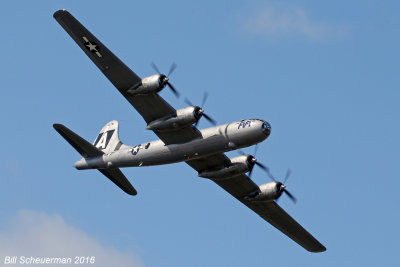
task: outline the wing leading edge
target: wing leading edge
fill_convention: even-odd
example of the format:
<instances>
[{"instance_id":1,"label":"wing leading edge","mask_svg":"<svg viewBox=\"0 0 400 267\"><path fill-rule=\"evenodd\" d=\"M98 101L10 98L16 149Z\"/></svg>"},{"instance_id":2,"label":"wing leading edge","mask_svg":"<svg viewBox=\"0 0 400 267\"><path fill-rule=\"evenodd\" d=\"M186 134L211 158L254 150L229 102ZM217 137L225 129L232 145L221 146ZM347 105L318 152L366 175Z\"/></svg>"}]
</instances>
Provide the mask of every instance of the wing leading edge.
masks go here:
<instances>
[{"instance_id":1,"label":"wing leading edge","mask_svg":"<svg viewBox=\"0 0 400 267\"><path fill-rule=\"evenodd\" d=\"M327 249L307 231L288 214L274 201L264 202L254 202L244 199L247 195L258 190L258 187L247 175L243 174L228 179L220 180L212 180L217 184L245 205L271 224L290 238L310 252L322 252ZM205 158L193 160L185 162L199 172L209 168L224 165L229 159L223 154L216 154Z\"/></svg>"}]
</instances>

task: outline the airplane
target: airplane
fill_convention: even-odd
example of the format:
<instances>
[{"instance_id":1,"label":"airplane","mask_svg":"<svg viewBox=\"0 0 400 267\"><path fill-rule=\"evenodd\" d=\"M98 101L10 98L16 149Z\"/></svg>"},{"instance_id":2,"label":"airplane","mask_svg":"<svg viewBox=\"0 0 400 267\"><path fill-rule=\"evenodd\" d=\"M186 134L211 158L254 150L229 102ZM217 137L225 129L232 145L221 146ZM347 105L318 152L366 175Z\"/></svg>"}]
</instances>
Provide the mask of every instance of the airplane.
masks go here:
<instances>
[{"instance_id":1,"label":"airplane","mask_svg":"<svg viewBox=\"0 0 400 267\"><path fill-rule=\"evenodd\" d=\"M176 96L180 95L169 81L168 76L160 73L155 66L158 73L142 79L128 67L74 17L67 10L58 10L53 15L56 20L92 61L137 111L143 118L147 124L147 129L152 131L161 139L134 146L129 146L122 143L119 138L119 122L114 120L108 123L103 127L92 145L87 141L62 124L53 124L54 129L83 157L74 164L77 170L94 169L98 170L129 195L134 195L138 193L119 168L149 166L184 162L197 171L199 177L210 179L264 219L301 246L311 252L322 252L327 249L278 205L276 201L285 193L293 200L296 200L287 190L284 184L271 177L274 181L258 186L249 177L253 169L256 165L268 171L267 167L258 162L254 156L244 154L229 159L224 153L258 144L268 138L271 132L271 126L267 121L259 119L246 119L201 130L196 128L198 122L203 117L211 122L216 123L204 111L201 107L193 105L177 110L168 104L158 93L168 86Z\"/></svg>"}]
</instances>

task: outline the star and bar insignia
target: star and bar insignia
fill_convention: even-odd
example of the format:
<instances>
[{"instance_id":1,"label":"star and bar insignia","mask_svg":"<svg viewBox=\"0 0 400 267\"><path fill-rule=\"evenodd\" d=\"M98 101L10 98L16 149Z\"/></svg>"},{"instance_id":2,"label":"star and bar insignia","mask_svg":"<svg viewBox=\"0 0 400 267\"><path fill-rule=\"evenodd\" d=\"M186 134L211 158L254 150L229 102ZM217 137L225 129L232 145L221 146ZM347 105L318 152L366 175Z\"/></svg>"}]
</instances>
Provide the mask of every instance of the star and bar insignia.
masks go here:
<instances>
[{"instance_id":1,"label":"star and bar insignia","mask_svg":"<svg viewBox=\"0 0 400 267\"><path fill-rule=\"evenodd\" d=\"M99 47L95 42L89 41L87 37L85 36L84 36L81 38L85 41L84 45L89 51L95 53L100 59L102 56L99 51Z\"/></svg>"}]
</instances>

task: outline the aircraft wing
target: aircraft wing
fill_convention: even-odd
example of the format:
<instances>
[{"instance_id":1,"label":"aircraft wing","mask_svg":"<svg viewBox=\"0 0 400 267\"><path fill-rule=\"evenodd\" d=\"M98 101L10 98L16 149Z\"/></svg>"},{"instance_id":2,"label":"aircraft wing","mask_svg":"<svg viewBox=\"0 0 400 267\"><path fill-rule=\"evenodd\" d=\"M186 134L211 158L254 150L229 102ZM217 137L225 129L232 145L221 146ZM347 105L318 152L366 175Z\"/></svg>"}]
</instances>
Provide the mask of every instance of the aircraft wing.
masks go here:
<instances>
[{"instance_id":1,"label":"aircraft wing","mask_svg":"<svg viewBox=\"0 0 400 267\"><path fill-rule=\"evenodd\" d=\"M310 252L321 252L327 249L289 215L274 201L264 202L253 202L245 199L246 196L255 191L259 188L247 175L243 174L228 179L220 180L212 180L221 187L245 205L286 235ZM186 163L199 172L213 167L220 166L229 160L224 154L220 153L203 158L187 161Z\"/></svg>"},{"instance_id":2,"label":"aircraft wing","mask_svg":"<svg viewBox=\"0 0 400 267\"><path fill-rule=\"evenodd\" d=\"M75 18L67 10L59 10L52 15L84 52L128 101L140 114L148 124L149 123L164 116L176 114L176 110L157 94L136 95L134 96L126 92L131 87L141 81L141 78L128 67ZM165 133L155 132L158 136L165 144L182 143L187 142L201 136L200 132L195 128L191 126L179 130L179 136L175 133Z\"/></svg>"}]
</instances>

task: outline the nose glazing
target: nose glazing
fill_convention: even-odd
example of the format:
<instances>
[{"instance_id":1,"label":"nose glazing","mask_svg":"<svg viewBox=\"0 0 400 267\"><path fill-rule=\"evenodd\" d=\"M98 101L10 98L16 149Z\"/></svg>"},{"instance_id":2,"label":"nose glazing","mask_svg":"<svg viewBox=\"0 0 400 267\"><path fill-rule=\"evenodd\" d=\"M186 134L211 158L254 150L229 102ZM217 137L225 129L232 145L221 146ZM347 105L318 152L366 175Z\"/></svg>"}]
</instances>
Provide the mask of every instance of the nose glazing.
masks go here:
<instances>
[{"instance_id":1,"label":"nose glazing","mask_svg":"<svg viewBox=\"0 0 400 267\"><path fill-rule=\"evenodd\" d=\"M271 131L271 127L269 123L265 121L264 122L262 125L262 129L264 134L268 137L270 135Z\"/></svg>"}]
</instances>

